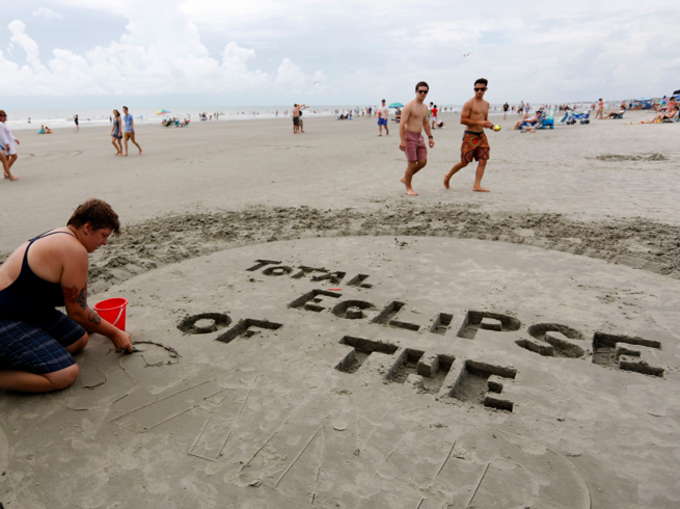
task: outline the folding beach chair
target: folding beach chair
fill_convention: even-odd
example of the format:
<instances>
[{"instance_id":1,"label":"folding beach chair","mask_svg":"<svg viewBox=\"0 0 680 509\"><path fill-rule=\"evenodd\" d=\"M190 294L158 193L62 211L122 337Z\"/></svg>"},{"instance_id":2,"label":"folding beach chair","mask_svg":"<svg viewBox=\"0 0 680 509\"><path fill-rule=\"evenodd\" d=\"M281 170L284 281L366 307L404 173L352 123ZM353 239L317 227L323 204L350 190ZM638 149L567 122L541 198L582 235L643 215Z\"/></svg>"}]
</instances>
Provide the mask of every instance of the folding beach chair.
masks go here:
<instances>
[{"instance_id":1,"label":"folding beach chair","mask_svg":"<svg viewBox=\"0 0 680 509\"><path fill-rule=\"evenodd\" d=\"M548 127L551 129L555 128L554 127L554 118L555 108L552 108L547 116L543 116L543 119L541 123L540 121L540 127L537 123L536 129L545 129Z\"/></svg>"}]
</instances>

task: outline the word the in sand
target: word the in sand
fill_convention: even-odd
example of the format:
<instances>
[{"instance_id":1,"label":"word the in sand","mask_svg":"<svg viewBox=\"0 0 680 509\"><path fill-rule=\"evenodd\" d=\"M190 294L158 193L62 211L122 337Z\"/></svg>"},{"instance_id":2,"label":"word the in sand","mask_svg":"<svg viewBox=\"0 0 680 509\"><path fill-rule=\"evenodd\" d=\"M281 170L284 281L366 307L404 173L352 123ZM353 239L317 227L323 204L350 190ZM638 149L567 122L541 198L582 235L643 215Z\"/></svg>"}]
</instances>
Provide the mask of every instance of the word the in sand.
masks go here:
<instances>
[{"instance_id":1,"label":"word the in sand","mask_svg":"<svg viewBox=\"0 0 680 509\"><path fill-rule=\"evenodd\" d=\"M520 332L520 336L514 341L516 345L526 350L548 357L563 357L578 358L586 356L589 352L584 346L585 336L580 332L566 325L555 323L535 324L522 331L520 321L512 316L482 311L469 310L457 332L459 338L474 339L479 329L503 332ZM372 317L370 323L399 328L416 332L428 328L430 333L445 334L452 322L453 315L443 312L437 313L428 325L423 325L397 319L400 312L407 305L404 300L392 300L376 314L378 307L370 302L362 300L339 301L331 308L326 308L323 304L343 296L335 289L314 289L293 300L288 306L318 313L327 310L340 318L355 320ZM595 332L592 341L592 362L598 365L662 377L664 372L663 368L652 366L644 358L661 349L661 342L630 335ZM245 270L250 272L261 271L263 275L277 277L286 275L298 279L308 276L313 282L327 281L334 285L340 284L346 276L346 272L302 265L295 269L279 261L258 259L253 266ZM374 286L365 282L370 276L366 274L359 274L347 281L347 286L369 290Z\"/></svg>"},{"instance_id":2,"label":"word the in sand","mask_svg":"<svg viewBox=\"0 0 680 509\"><path fill-rule=\"evenodd\" d=\"M607 368L639 373L662 378L666 369L660 366L661 341L629 335L596 331L589 346L583 333L569 326L558 323L537 323L524 328L520 320L511 315L468 309L457 328L456 338L474 341L495 341L499 338L511 345L544 357L583 358L591 357L594 364ZM410 381L426 392L465 399L467 392L460 388L473 379L477 394L483 388L481 401L487 406L512 410L512 402L486 393L499 394L503 386L498 377L514 379L516 372L513 368L481 363L477 360L460 357L455 365L456 356L441 352L431 352L374 342L371 338L344 338L339 343L353 347L335 368L348 373L356 372L370 354L380 353L374 358L390 356L389 362L381 360L387 367L387 380L405 382L411 374L422 377ZM434 313L428 323L418 323L400 318L406 308L406 299L390 299L381 307L366 299L342 299L344 293L338 288L327 289L317 288L306 292L289 302L287 308L309 312L311 316L330 313L343 320L365 320L370 324L383 327L391 327L415 333L446 335L455 320L453 314L444 312ZM339 285L348 274L344 271L302 265L294 268L279 261L258 259L247 271L252 273L258 271L264 276L303 279ZM279 330L284 324L258 318L244 317L215 339L226 344L240 337L249 338L256 334ZM207 313L186 318L178 326L184 333L195 334L209 333L228 327L232 322L231 317L218 313ZM373 290L373 285L365 282L370 276L366 274L359 274L347 281L346 286L364 291ZM424 380L423 373L431 373L425 378L437 379L436 383ZM200 327L195 326L200 322L212 322Z\"/></svg>"}]
</instances>

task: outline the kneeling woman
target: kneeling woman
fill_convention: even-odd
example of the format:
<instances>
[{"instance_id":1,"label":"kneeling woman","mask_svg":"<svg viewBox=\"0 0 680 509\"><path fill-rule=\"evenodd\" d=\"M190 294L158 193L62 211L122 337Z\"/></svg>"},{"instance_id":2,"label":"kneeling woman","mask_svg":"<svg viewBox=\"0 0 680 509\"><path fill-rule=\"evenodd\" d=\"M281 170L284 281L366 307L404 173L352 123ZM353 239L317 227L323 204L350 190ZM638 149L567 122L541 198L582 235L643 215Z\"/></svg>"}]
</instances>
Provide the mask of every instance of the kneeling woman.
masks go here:
<instances>
[{"instance_id":1,"label":"kneeling woman","mask_svg":"<svg viewBox=\"0 0 680 509\"><path fill-rule=\"evenodd\" d=\"M121 233L118 216L105 201L90 199L77 208L65 227L54 229L19 246L0 267L0 388L30 392L46 392L66 388L76 380L80 371L72 355L82 350L88 342L88 333L98 333L108 337L117 348L132 351L130 335L101 319L87 304L88 255L106 243L111 233ZM54 308L65 305L67 316Z\"/></svg>"}]
</instances>

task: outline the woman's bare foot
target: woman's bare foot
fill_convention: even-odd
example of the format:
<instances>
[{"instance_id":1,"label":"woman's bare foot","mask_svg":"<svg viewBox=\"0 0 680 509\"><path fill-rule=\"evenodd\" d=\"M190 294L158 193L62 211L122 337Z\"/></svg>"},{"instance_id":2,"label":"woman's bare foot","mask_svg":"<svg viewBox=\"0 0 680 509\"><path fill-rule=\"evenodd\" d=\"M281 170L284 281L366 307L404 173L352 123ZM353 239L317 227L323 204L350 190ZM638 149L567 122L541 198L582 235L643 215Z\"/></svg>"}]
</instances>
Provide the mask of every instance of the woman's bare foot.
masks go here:
<instances>
[{"instance_id":1,"label":"woman's bare foot","mask_svg":"<svg viewBox=\"0 0 680 509\"><path fill-rule=\"evenodd\" d=\"M450 177L446 176L445 177L443 183L445 188L448 189L450 189Z\"/></svg>"},{"instance_id":2,"label":"woman's bare foot","mask_svg":"<svg viewBox=\"0 0 680 509\"><path fill-rule=\"evenodd\" d=\"M418 194L411 188L409 189L407 189L407 195L412 196L418 196Z\"/></svg>"},{"instance_id":3,"label":"woman's bare foot","mask_svg":"<svg viewBox=\"0 0 680 509\"><path fill-rule=\"evenodd\" d=\"M473 187L473 191L478 192L490 192L490 190L488 190L479 186L475 186L477 187Z\"/></svg>"},{"instance_id":4,"label":"woman's bare foot","mask_svg":"<svg viewBox=\"0 0 680 509\"><path fill-rule=\"evenodd\" d=\"M18 177L14 176L10 174L7 178L9 178L10 181L13 181L18 180Z\"/></svg>"}]
</instances>

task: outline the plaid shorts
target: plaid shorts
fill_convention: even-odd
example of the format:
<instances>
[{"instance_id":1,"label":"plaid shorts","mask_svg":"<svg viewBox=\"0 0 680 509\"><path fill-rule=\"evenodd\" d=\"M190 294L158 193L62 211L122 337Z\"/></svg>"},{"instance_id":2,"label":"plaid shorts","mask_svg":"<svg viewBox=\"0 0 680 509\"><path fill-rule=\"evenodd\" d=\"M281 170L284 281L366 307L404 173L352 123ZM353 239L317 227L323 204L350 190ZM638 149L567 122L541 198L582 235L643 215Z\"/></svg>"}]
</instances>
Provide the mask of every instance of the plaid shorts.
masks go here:
<instances>
[{"instance_id":1,"label":"plaid shorts","mask_svg":"<svg viewBox=\"0 0 680 509\"><path fill-rule=\"evenodd\" d=\"M84 336L85 330L70 318L59 311L55 309L52 316L43 324L29 324L24 322L11 320L0 320L0 370L16 370L39 374L52 373L69 367L75 363L71 354L66 351L66 347L70 346Z\"/></svg>"}]
</instances>

